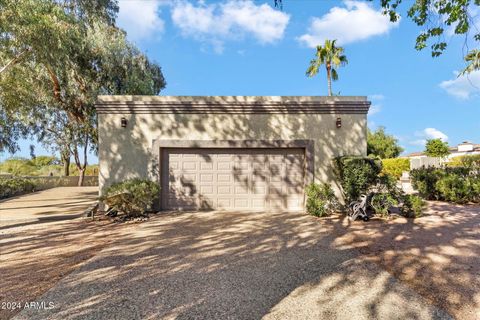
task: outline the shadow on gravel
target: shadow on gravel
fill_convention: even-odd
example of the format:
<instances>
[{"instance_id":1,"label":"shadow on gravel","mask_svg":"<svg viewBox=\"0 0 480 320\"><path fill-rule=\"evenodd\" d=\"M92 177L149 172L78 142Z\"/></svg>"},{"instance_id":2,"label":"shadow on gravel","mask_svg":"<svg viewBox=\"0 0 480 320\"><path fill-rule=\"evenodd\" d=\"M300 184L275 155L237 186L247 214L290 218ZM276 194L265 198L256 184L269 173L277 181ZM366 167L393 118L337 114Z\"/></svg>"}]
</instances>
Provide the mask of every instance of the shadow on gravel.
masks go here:
<instances>
[{"instance_id":1,"label":"shadow on gravel","mask_svg":"<svg viewBox=\"0 0 480 320\"><path fill-rule=\"evenodd\" d=\"M121 240L104 250L88 263L63 281L44 298L57 303L57 308L40 314L30 312L22 313L20 318L34 318L39 315L45 318L83 319L87 318L108 319L113 313L129 319L154 318L196 319L241 318L288 318L290 309L314 318L343 318L347 315L359 318L399 318L436 319L450 317L424 304L419 296L407 287L414 288L435 305L445 308L452 316L474 320L479 309L478 291L479 241L478 227L479 217L478 208L454 206L434 202L430 209L440 213L413 221L400 218L394 221L347 222L339 217L317 219L303 214L283 213L229 213L209 212L176 214L163 213L140 225L132 225L130 231L122 235ZM409 286L401 287L379 267L384 267Z\"/></svg>"}]
</instances>

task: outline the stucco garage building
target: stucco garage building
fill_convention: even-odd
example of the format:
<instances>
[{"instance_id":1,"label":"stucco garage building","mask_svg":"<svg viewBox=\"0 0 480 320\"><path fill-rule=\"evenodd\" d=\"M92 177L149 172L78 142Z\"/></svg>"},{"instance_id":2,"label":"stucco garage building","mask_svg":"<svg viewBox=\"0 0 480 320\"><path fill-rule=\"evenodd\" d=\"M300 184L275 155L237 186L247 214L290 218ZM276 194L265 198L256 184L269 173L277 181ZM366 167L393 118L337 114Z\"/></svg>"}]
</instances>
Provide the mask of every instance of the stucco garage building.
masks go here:
<instances>
[{"instance_id":1,"label":"stucco garage building","mask_svg":"<svg viewBox=\"0 0 480 320\"><path fill-rule=\"evenodd\" d=\"M366 116L370 104L365 97L304 97L228 96L206 97L138 96L100 96L97 101L99 148L99 174L100 192L112 183L135 177L152 179L160 184L159 207L168 210L217 209L240 210L301 210L304 206L304 187L311 182L329 182L336 186L334 177L332 159L340 155L366 155L367 123Z\"/></svg>"}]
</instances>

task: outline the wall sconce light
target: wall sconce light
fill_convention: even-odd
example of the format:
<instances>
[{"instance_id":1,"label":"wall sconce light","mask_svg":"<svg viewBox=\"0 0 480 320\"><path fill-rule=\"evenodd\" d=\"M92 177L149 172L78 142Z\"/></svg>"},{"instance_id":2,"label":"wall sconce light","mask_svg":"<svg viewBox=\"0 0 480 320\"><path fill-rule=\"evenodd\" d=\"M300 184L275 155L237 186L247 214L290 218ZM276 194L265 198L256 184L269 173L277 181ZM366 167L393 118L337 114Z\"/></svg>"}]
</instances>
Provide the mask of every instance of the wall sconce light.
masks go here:
<instances>
[{"instance_id":1,"label":"wall sconce light","mask_svg":"<svg viewBox=\"0 0 480 320\"><path fill-rule=\"evenodd\" d=\"M121 126L122 128L126 128L127 124L127 119L124 117L122 117L121 120Z\"/></svg>"},{"instance_id":2,"label":"wall sconce light","mask_svg":"<svg viewBox=\"0 0 480 320\"><path fill-rule=\"evenodd\" d=\"M342 126L342 121L340 117L338 117L336 121L336 126L337 128L341 128Z\"/></svg>"}]
</instances>

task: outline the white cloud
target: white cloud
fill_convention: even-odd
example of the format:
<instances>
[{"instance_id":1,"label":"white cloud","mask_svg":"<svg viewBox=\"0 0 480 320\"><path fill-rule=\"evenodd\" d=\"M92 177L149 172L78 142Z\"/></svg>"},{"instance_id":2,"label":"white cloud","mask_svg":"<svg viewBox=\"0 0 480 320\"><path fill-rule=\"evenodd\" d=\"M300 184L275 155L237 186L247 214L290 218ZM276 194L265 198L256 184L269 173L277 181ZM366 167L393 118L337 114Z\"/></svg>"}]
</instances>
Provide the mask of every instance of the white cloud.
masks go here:
<instances>
[{"instance_id":1,"label":"white cloud","mask_svg":"<svg viewBox=\"0 0 480 320\"><path fill-rule=\"evenodd\" d=\"M448 140L448 136L439 130L434 128L425 128L424 131L424 135L429 139L440 139L444 141L446 141Z\"/></svg>"},{"instance_id":2,"label":"white cloud","mask_svg":"<svg viewBox=\"0 0 480 320\"><path fill-rule=\"evenodd\" d=\"M119 0L119 11L117 21L119 26L125 30L129 39L135 41L139 41L153 37L159 37L164 30L164 21L159 16L160 6L166 2L159 0L144 1L140 0Z\"/></svg>"},{"instance_id":3,"label":"white cloud","mask_svg":"<svg viewBox=\"0 0 480 320\"><path fill-rule=\"evenodd\" d=\"M258 41L263 44L273 43L283 38L285 30L291 16L273 8L269 4L256 5L252 0L240 1L235 1L231 0L224 3L218 4L207 4L200 2L196 5L183 1L177 2L173 5L172 12L172 21L181 31L184 36L190 36L199 41L210 43L217 52L222 52L224 41L235 39L240 39L248 35L252 36Z\"/></svg>"},{"instance_id":4,"label":"white cloud","mask_svg":"<svg viewBox=\"0 0 480 320\"><path fill-rule=\"evenodd\" d=\"M380 112L383 108L383 104L382 102L385 98L385 96L381 94L372 94L374 95L370 95L369 97L372 102L372 104L369 109L368 115L373 115Z\"/></svg>"},{"instance_id":5,"label":"white cloud","mask_svg":"<svg viewBox=\"0 0 480 320\"><path fill-rule=\"evenodd\" d=\"M410 142L411 145L424 146L426 145L426 139L417 139L419 140L414 140Z\"/></svg>"},{"instance_id":6,"label":"white cloud","mask_svg":"<svg viewBox=\"0 0 480 320\"><path fill-rule=\"evenodd\" d=\"M371 100L384 100L385 98L385 96L381 94L374 94L369 96Z\"/></svg>"},{"instance_id":7,"label":"white cloud","mask_svg":"<svg viewBox=\"0 0 480 320\"><path fill-rule=\"evenodd\" d=\"M443 89L449 94L455 97L465 100L480 95L480 69L467 75L458 77L458 72L454 72L455 78L451 80L447 80L440 83L439 86Z\"/></svg>"},{"instance_id":8,"label":"white cloud","mask_svg":"<svg viewBox=\"0 0 480 320\"><path fill-rule=\"evenodd\" d=\"M419 132L415 132L415 136L419 138L421 138L410 141L411 146L412 145L425 146L426 143L428 139L440 139L445 142L448 141L448 137L446 134L435 128L425 128L425 129Z\"/></svg>"},{"instance_id":9,"label":"white cloud","mask_svg":"<svg viewBox=\"0 0 480 320\"><path fill-rule=\"evenodd\" d=\"M382 109L382 105L380 104L372 104L369 109L368 114L369 115L373 115L381 111Z\"/></svg>"},{"instance_id":10,"label":"white cloud","mask_svg":"<svg viewBox=\"0 0 480 320\"><path fill-rule=\"evenodd\" d=\"M337 39L338 43L342 45L359 41L375 36L386 34L393 28L398 26L399 22L394 23L390 22L389 17L382 14L381 9L375 10L372 5L364 2L354 1L344 1L345 8L341 7L334 7L326 14L319 18L317 17L313 18L306 34L299 37L298 40L313 48L320 44L324 43L325 39Z\"/></svg>"}]
</instances>

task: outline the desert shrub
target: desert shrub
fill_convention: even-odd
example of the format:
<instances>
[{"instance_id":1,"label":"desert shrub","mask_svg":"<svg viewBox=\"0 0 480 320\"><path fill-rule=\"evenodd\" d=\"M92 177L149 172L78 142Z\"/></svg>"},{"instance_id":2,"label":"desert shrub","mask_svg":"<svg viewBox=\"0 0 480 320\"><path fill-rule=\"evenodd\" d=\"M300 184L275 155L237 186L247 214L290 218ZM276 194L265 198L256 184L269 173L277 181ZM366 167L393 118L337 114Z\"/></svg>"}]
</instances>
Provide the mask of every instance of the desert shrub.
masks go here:
<instances>
[{"instance_id":1,"label":"desert shrub","mask_svg":"<svg viewBox=\"0 0 480 320\"><path fill-rule=\"evenodd\" d=\"M8 198L14 196L32 192L35 191L36 183L29 179L21 178L13 177L15 178L0 178L0 199Z\"/></svg>"},{"instance_id":2,"label":"desert shrub","mask_svg":"<svg viewBox=\"0 0 480 320\"><path fill-rule=\"evenodd\" d=\"M383 217L387 217L389 213L389 209L393 206L397 205L399 203L398 202L395 196L389 193L377 193L373 195L371 199L370 204L376 214L380 215Z\"/></svg>"},{"instance_id":3,"label":"desert shrub","mask_svg":"<svg viewBox=\"0 0 480 320\"><path fill-rule=\"evenodd\" d=\"M390 159L382 159L382 169L381 174L385 175L389 175L394 177L398 180L401 176L404 171L409 171L410 169L410 160L407 158L394 158Z\"/></svg>"},{"instance_id":4,"label":"desert shrub","mask_svg":"<svg viewBox=\"0 0 480 320\"><path fill-rule=\"evenodd\" d=\"M100 198L112 209L123 213L127 216L133 216L144 215L153 208L154 201L158 198L160 189L157 183L149 180L135 178L114 184L107 188L104 195Z\"/></svg>"},{"instance_id":5,"label":"desert shrub","mask_svg":"<svg viewBox=\"0 0 480 320\"><path fill-rule=\"evenodd\" d=\"M354 200L357 200L361 194L366 194L371 186L375 185L378 181L378 177L382 167L380 160L366 157L347 156L343 157L335 158L335 163L336 173L342 187L345 199L348 203Z\"/></svg>"},{"instance_id":6,"label":"desert shrub","mask_svg":"<svg viewBox=\"0 0 480 320\"><path fill-rule=\"evenodd\" d=\"M413 188L417 190L421 196L429 200L439 199L440 197L438 190L436 188L436 184L439 179L445 174L444 170L438 168L432 167L422 167L420 168L411 170L410 173Z\"/></svg>"},{"instance_id":7,"label":"desert shrub","mask_svg":"<svg viewBox=\"0 0 480 320\"><path fill-rule=\"evenodd\" d=\"M319 184L313 183L308 185L306 189L306 197L307 195L306 207L307 213L314 216L321 217L326 216L332 214L335 210L337 205L337 201L333 190L330 185L326 184Z\"/></svg>"},{"instance_id":8,"label":"desert shrub","mask_svg":"<svg viewBox=\"0 0 480 320\"><path fill-rule=\"evenodd\" d=\"M424 210L426 206L426 202L420 197L416 195L405 195L403 198L403 205L401 209L401 214L408 218L414 218L421 217L423 214Z\"/></svg>"}]
</instances>

